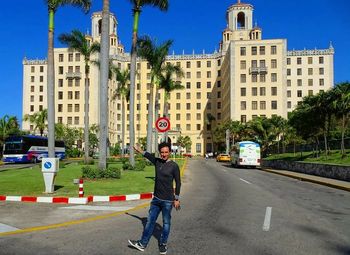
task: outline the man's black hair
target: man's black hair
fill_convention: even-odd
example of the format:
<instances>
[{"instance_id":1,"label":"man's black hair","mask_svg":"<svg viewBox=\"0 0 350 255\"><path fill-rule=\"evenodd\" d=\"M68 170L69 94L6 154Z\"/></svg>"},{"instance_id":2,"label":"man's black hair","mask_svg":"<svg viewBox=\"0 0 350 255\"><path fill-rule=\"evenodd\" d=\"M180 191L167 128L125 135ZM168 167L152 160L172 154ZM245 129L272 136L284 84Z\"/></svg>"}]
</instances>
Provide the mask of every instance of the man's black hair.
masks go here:
<instances>
[{"instance_id":1,"label":"man's black hair","mask_svg":"<svg viewBox=\"0 0 350 255\"><path fill-rule=\"evenodd\" d=\"M168 147L170 152L171 150L171 144L167 142L161 142L158 146L159 153L163 147Z\"/></svg>"}]
</instances>

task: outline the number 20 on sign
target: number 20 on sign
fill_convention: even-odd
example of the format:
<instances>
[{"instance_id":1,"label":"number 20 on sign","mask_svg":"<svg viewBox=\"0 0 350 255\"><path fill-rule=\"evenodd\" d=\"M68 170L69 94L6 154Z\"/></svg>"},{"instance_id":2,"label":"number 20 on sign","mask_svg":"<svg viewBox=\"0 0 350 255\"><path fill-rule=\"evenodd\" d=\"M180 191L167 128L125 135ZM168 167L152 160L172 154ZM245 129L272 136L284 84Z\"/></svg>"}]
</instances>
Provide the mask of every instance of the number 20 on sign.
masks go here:
<instances>
[{"instance_id":1,"label":"number 20 on sign","mask_svg":"<svg viewBox=\"0 0 350 255\"><path fill-rule=\"evenodd\" d=\"M170 128L170 123L169 119L165 117L160 117L162 118L158 118L156 122L156 125L155 125L158 131L162 133L163 132L165 132L169 130Z\"/></svg>"}]
</instances>

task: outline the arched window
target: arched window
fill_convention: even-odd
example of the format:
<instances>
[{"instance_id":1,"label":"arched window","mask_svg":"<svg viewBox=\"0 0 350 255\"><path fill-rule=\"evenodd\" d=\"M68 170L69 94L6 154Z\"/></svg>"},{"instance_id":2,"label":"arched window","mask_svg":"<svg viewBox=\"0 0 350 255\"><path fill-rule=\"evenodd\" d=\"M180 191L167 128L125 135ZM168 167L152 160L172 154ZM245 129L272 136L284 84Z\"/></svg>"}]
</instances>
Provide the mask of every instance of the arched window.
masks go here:
<instances>
[{"instance_id":1,"label":"arched window","mask_svg":"<svg viewBox=\"0 0 350 255\"><path fill-rule=\"evenodd\" d=\"M243 29L245 28L245 14L243 12L239 12L241 13L238 13L237 18L237 28L240 29L240 28Z\"/></svg>"}]
</instances>

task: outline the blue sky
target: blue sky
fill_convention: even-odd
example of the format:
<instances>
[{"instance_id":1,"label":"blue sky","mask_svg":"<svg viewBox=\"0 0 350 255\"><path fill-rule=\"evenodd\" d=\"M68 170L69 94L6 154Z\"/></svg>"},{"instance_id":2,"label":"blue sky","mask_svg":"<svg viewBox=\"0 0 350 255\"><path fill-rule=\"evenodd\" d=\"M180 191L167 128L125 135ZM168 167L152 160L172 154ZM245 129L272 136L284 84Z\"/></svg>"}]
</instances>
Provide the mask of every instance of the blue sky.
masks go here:
<instances>
[{"instance_id":1,"label":"blue sky","mask_svg":"<svg viewBox=\"0 0 350 255\"><path fill-rule=\"evenodd\" d=\"M249 3L254 6L254 20L263 30L263 39L287 38L288 42L288 50L297 49L321 49L328 48L331 40L335 49L334 67L335 83L350 80L350 0L307 0L301 1L265 0L247 0L242 2ZM6 114L17 116L20 121L22 118L22 78L23 70L22 61L24 57L31 59L45 59L47 54L47 27L48 21L47 8L42 0L25 1L21 0L12 0L10 1L2 1L0 11L1 36L0 45L0 55L2 59L0 66L0 90L0 118ZM144 8L140 20L140 35L145 34L155 37L160 41L174 39L173 50L175 54L190 53L194 50L197 53L212 53L218 46L221 39L221 33L226 26L226 9L231 5L237 2L237 0L219 0L215 1L203 0L169 0L170 8L168 12L164 13L149 7ZM69 32L73 29L79 29L84 32L91 31L91 13L102 9L102 0L92 0L92 10L85 16L80 9L70 7L63 7L57 11L55 21L55 47L62 47L56 39L59 34ZM117 17L118 23L118 34L128 53L130 51L132 23L131 6L129 0L111 0L111 10Z\"/></svg>"}]
</instances>

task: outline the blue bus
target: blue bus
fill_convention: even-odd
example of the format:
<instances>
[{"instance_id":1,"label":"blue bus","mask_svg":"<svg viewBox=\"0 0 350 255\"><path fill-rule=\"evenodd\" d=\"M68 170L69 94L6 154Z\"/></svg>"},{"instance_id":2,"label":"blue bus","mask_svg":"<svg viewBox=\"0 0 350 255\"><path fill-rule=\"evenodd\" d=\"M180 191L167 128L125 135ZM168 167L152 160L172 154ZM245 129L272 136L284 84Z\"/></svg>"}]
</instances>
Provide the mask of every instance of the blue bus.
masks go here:
<instances>
[{"instance_id":1,"label":"blue bus","mask_svg":"<svg viewBox=\"0 0 350 255\"><path fill-rule=\"evenodd\" d=\"M32 135L24 135L22 136L11 136L5 139L3 150L3 162L16 163L27 163L31 162L36 163L42 159L48 157L48 141L47 137L36 136ZM63 141L55 141L55 156L61 159L65 158L65 146Z\"/></svg>"}]
</instances>

